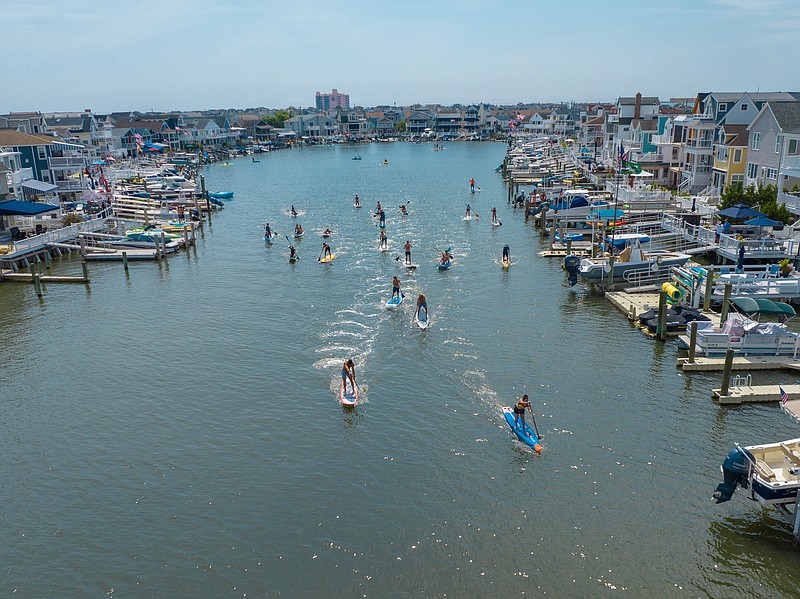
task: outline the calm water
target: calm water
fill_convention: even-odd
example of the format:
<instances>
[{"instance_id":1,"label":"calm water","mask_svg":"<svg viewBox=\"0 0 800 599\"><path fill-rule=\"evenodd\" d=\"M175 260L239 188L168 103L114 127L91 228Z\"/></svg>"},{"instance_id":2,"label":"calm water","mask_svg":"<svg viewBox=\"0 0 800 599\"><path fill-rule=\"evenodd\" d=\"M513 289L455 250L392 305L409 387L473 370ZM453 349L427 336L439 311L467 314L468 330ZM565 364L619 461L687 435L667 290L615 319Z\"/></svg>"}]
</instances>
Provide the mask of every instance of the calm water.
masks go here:
<instances>
[{"instance_id":1,"label":"calm water","mask_svg":"<svg viewBox=\"0 0 800 599\"><path fill-rule=\"evenodd\" d=\"M719 479L719 464L735 441L747 444L797 436L797 428L774 405L721 409L709 397L720 376L684 376L675 369L676 347L647 340L605 301L579 287L568 289L558 262L536 257L544 242L505 202L505 188L493 168L503 160L503 144L459 144L434 153L429 145L394 144L285 151L205 169L208 187L237 194L193 248L159 264L133 264L127 277L120 264L91 265L92 286L50 285L41 303L28 285L0 284L2 349L0 420L0 597L459 597L602 596L770 597L794 595L800 583L789 527L738 494L731 503L715 506L709 498ZM512 438L498 409L526 391L532 396L545 448L537 457ZM284 241L265 247L260 226L267 220L282 234L296 222L285 213L293 203L308 234L298 244L301 261L290 266ZM364 403L348 413L339 406L336 392L341 361L354 357ZM413 294L426 293L433 323L425 333L412 326ZM390 252L377 252L378 230L370 213L379 199L387 210ZM394 314L383 309L394 274L400 274L407 303ZM318 265L322 230L330 225L335 262ZM419 270L409 274L395 260L409 239ZM439 252L450 246L457 260L446 273L433 268ZM503 243L510 243L514 265L506 273L498 266ZM53 269L67 274L80 272L78 261L63 259ZM479 212L479 220L462 221L467 201ZM488 224L492 204L504 225L495 231ZM410 200L411 216L401 218L396 206ZM482 191L468 194L471 176ZM366 207L351 207L356 192Z\"/></svg>"}]
</instances>

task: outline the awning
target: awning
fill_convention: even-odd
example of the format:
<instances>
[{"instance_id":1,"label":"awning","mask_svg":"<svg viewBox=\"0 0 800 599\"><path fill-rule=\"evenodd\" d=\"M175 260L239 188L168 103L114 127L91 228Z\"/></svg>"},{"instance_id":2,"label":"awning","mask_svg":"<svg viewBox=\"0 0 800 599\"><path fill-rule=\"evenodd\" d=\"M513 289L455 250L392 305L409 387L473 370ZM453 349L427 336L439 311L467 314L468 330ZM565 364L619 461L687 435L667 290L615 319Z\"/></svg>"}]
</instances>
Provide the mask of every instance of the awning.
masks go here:
<instances>
[{"instance_id":1,"label":"awning","mask_svg":"<svg viewBox=\"0 0 800 599\"><path fill-rule=\"evenodd\" d=\"M729 300L736 308L739 311L748 315L766 314L773 315L777 314L789 317L794 317L796 313L793 307L787 303L760 298L742 297L734 297Z\"/></svg>"},{"instance_id":2,"label":"awning","mask_svg":"<svg viewBox=\"0 0 800 599\"><path fill-rule=\"evenodd\" d=\"M22 181L22 187L26 189L41 193L50 193L57 190L59 186L48 183L40 181L33 179L29 180Z\"/></svg>"},{"instance_id":3,"label":"awning","mask_svg":"<svg viewBox=\"0 0 800 599\"><path fill-rule=\"evenodd\" d=\"M0 216L13 215L21 215L28 216L56 210L59 210L59 207L48 203L19 201L15 200L0 202Z\"/></svg>"}]
</instances>

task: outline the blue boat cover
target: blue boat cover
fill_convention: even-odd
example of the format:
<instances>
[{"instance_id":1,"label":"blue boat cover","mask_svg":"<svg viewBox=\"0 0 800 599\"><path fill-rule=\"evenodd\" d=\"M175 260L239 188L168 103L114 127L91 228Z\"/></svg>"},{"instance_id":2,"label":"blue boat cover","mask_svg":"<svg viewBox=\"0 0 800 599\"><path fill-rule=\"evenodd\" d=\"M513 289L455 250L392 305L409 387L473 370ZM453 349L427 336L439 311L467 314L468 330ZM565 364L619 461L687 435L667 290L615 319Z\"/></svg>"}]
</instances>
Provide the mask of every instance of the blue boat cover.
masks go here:
<instances>
[{"instance_id":1,"label":"blue boat cover","mask_svg":"<svg viewBox=\"0 0 800 599\"><path fill-rule=\"evenodd\" d=\"M60 208L52 204L41 202L30 202L14 200L0 202L0 215L4 216L9 215L20 215L29 216L51 211L57 210Z\"/></svg>"}]
</instances>

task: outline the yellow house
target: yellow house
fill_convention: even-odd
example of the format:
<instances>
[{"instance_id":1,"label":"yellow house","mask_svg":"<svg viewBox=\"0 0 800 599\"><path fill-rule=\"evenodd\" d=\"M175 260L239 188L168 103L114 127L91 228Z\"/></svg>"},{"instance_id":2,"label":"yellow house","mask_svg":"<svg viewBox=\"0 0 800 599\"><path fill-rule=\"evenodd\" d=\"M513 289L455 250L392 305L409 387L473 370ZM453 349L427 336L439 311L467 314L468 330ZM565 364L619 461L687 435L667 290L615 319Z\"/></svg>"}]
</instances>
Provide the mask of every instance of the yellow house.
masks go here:
<instances>
[{"instance_id":1,"label":"yellow house","mask_svg":"<svg viewBox=\"0 0 800 599\"><path fill-rule=\"evenodd\" d=\"M712 186L720 192L730 185L736 183L744 183L747 151L749 135L746 125L733 125L723 124L718 129L716 139L714 159L712 174Z\"/></svg>"}]
</instances>

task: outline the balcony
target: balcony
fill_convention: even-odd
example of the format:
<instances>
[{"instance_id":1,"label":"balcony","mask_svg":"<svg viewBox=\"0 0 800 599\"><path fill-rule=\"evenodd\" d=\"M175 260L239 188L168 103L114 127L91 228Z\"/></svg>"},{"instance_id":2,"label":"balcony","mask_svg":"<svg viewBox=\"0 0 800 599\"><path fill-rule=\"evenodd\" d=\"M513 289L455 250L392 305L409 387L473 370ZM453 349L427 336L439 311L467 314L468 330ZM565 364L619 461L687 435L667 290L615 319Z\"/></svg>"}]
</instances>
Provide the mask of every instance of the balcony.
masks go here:
<instances>
[{"instance_id":1,"label":"balcony","mask_svg":"<svg viewBox=\"0 0 800 599\"><path fill-rule=\"evenodd\" d=\"M659 163L659 164L663 162L663 154L659 153L634 153L632 156L633 161L644 164L645 163Z\"/></svg>"},{"instance_id":2,"label":"balcony","mask_svg":"<svg viewBox=\"0 0 800 599\"><path fill-rule=\"evenodd\" d=\"M83 168L85 164L85 158L79 154L74 156L54 157L50 157L50 169L62 169L66 168L77 169Z\"/></svg>"},{"instance_id":3,"label":"balcony","mask_svg":"<svg viewBox=\"0 0 800 599\"><path fill-rule=\"evenodd\" d=\"M695 139L691 138L686 140L686 148L704 148L711 149L712 145L712 140L708 139Z\"/></svg>"},{"instance_id":4,"label":"balcony","mask_svg":"<svg viewBox=\"0 0 800 599\"><path fill-rule=\"evenodd\" d=\"M796 177L800 177L800 156L796 155L791 156L785 156L783 161L781 165L781 173L785 175Z\"/></svg>"},{"instance_id":5,"label":"balcony","mask_svg":"<svg viewBox=\"0 0 800 599\"><path fill-rule=\"evenodd\" d=\"M83 182L79 179L69 180L58 180L53 183L58 186L58 192L64 192L81 191L89 189L88 180L86 180Z\"/></svg>"}]
</instances>

